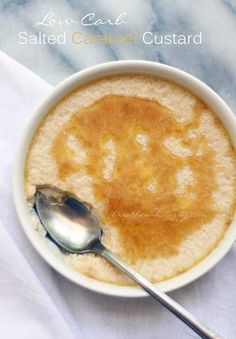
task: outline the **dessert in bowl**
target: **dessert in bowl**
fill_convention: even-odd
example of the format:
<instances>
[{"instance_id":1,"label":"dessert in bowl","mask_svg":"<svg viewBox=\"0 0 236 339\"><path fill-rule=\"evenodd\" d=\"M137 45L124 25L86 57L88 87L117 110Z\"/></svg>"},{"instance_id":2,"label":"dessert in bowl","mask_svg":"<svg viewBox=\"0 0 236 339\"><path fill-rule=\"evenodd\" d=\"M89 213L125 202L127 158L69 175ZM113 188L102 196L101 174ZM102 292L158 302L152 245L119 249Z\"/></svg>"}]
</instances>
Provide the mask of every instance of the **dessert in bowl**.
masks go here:
<instances>
[{"instance_id":1,"label":"dessert in bowl","mask_svg":"<svg viewBox=\"0 0 236 339\"><path fill-rule=\"evenodd\" d=\"M148 279L166 290L181 286L201 275L223 256L235 239L235 227L233 223L236 180L235 176L236 158L230 127L235 128L235 121L229 109L216 94L203 84L185 73L164 65L138 61L105 64L83 72L66 81L43 107L28 139L21 162L21 188L26 198L24 212L30 214L36 186L47 184L72 193L80 199L92 205L100 219L104 234L104 244ZM54 266L62 273L55 262L63 262L76 282L91 288L90 281L94 281L102 292L119 295L144 295L138 288L130 286L130 281L102 258L91 254L78 255L62 253L48 247L47 251L52 253ZM42 226L31 212L31 227L35 233L43 234ZM81 282L81 276L86 277L88 284Z\"/></svg>"}]
</instances>

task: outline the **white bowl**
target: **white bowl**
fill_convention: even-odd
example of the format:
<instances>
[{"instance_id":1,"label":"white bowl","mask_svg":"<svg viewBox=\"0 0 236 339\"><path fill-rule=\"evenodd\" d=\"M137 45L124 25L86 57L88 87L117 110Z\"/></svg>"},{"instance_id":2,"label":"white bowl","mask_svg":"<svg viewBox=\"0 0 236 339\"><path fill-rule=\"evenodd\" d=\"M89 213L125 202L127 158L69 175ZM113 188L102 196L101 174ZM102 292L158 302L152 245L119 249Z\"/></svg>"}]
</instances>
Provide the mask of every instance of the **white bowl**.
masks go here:
<instances>
[{"instance_id":1,"label":"white bowl","mask_svg":"<svg viewBox=\"0 0 236 339\"><path fill-rule=\"evenodd\" d=\"M105 76L122 73L142 73L162 77L173 81L187 88L205 101L212 109L220 119L230 134L234 147L236 147L236 119L229 107L226 104L215 92L202 82L190 75L178 69L165 65L157 63L145 61L116 61L103 64L83 70L70 77L58 85L40 105L36 111L32 114L32 118L24 132L19 145L16 162L14 168L13 189L15 205L20 222L28 238L38 252L54 269L73 282L94 291L114 296L131 297L141 297L146 296L146 292L137 287L133 287L121 286L102 282L95 280L75 271L61 260L49 247L46 242L33 227L26 201L23 182L24 172L24 165L27 151L33 136L38 125L53 105L70 92L82 85L86 83ZM236 239L236 218L234 218L223 239L213 251L203 260L191 269L173 278L157 284L160 289L166 292L174 290L183 286L195 280L204 274L223 258L230 248Z\"/></svg>"}]
</instances>

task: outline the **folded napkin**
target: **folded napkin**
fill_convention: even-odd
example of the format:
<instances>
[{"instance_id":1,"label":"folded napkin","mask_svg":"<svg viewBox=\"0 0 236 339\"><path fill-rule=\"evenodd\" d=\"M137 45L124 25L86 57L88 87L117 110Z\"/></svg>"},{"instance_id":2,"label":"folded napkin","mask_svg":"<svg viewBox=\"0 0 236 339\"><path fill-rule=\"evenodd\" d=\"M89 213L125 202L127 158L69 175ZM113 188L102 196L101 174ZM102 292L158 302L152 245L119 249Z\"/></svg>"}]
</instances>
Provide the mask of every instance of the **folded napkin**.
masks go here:
<instances>
[{"instance_id":1,"label":"folded napkin","mask_svg":"<svg viewBox=\"0 0 236 339\"><path fill-rule=\"evenodd\" d=\"M26 238L17 219L13 203L11 188L12 165L17 141L30 116L42 98L50 92L51 87L41 79L24 67L0 52L0 107L1 113L0 136L0 166L1 170L0 185L1 212L0 217L0 336L4 339L28 339L37 338L44 339L91 338L114 339L189 338L198 337L188 327L183 324L166 309L150 298L138 299L129 299L115 298L97 294L80 287L62 277L47 265L36 252ZM172 293L172 297L225 338L236 338L236 294L235 290L236 282L236 246L234 246L225 258L213 269L203 277L186 287Z\"/></svg>"}]
</instances>

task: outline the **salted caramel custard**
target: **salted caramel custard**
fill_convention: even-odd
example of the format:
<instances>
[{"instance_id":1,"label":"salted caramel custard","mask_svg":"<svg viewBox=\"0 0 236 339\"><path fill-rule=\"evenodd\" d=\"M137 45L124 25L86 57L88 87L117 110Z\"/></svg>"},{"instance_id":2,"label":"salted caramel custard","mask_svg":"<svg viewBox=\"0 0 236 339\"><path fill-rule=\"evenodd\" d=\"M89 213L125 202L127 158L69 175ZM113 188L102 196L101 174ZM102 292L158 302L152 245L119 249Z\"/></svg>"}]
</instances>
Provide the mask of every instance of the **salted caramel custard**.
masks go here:
<instances>
[{"instance_id":1,"label":"salted caramel custard","mask_svg":"<svg viewBox=\"0 0 236 339\"><path fill-rule=\"evenodd\" d=\"M235 207L236 175L236 155L228 135L222 124L211 109L191 93L170 81L142 75L121 75L98 80L78 89L59 102L47 115L39 127L32 141L28 154L25 167L25 189L27 198L31 200L37 185L49 184L77 195L80 199L92 204L101 222L104 233L104 244L131 265L152 282L156 282L173 277L191 268L209 254L223 237L233 217ZM63 254L62 258L77 270L93 278L117 284L127 284L131 282L102 258L91 254L81 255Z\"/></svg>"}]
</instances>

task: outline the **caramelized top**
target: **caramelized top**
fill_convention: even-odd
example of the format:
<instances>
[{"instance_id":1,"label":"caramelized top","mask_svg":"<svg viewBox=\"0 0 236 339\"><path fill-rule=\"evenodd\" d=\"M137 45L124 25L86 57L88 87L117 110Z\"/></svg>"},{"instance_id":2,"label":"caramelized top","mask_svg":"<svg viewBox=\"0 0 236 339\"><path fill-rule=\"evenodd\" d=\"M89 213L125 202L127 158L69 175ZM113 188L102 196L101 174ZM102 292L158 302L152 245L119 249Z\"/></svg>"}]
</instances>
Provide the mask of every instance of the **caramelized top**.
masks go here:
<instances>
[{"instance_id":1,"label":"caramelized top","mask_svg":"<svg viewBox=\"0 0 236 339\"><path fill-rule=\"evenodd\" d=\"M78 173L83 169L92 179L92 185L95 198L103 203L104 208L102 213L99 217L103 224L111 225L118 230L122 249L120 255L131 262L135 262L139 258L151 258L177 255L179 243L205 223L211 221L214 216L212 194L216 184L214 177L214 153L209 147L205 138L199 135L195 138L189 138L186 132L199 126L200 109L205 105L199 102L195 106L191 122L185 124L176 122L170 110L161 105L157 101L128 96L107 95L86 108L78 111L63 127L54 140L51 151L57 165L59 178L63 180L71 174ZM175 137L180 138L182 147L190 151L182 157L175 154L166 146L164 141L169 137ZM193 176L192 185L183 179L184 188L178 191L177 173L187 166L190 168ZM72 135L86 153L80 162L75 159L75 151L68 146L68 137Z\"/></svg>"}]
</instances>

